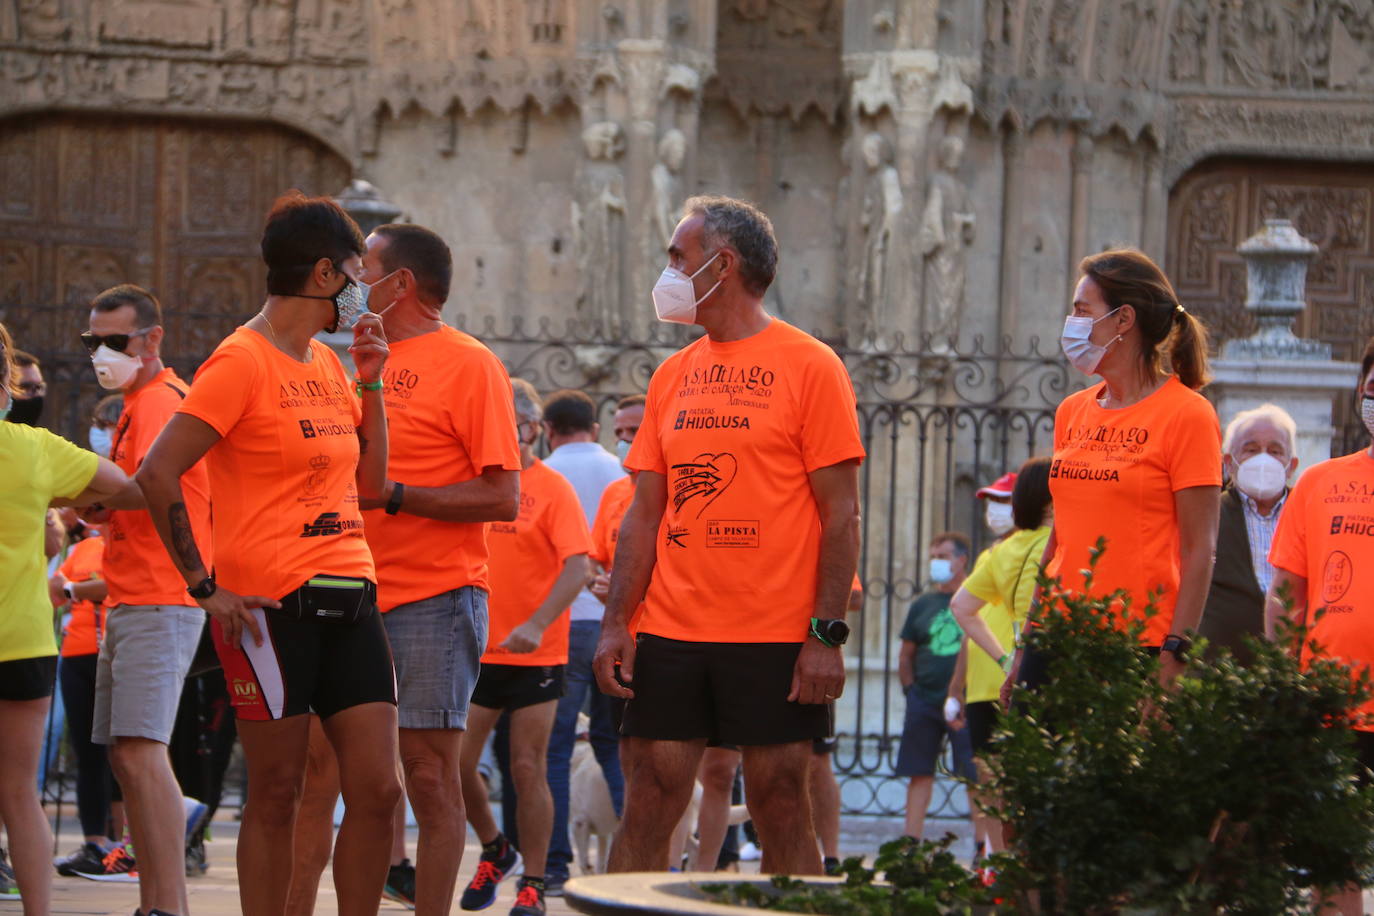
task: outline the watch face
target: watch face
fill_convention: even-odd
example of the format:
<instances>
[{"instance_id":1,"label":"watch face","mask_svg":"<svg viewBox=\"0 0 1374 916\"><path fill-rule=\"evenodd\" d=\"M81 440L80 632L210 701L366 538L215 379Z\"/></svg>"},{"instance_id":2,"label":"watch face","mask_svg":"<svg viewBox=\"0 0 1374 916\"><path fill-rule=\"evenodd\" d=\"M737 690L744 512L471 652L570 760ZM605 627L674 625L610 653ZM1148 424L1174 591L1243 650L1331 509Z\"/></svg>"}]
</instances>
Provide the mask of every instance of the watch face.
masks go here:
<instances>
[{"instance_id":1,"label":"watch face","mask_svg":"<svg viewBox=\"0 0 1374 916\"><path fill-rule=\"evenodd\" d=\"M827 636L830 641L838 645L844 643L848 638L850 631L849 626L842 620L835 619L829 622L827 629Z\"/></svg>"}]
</instances>

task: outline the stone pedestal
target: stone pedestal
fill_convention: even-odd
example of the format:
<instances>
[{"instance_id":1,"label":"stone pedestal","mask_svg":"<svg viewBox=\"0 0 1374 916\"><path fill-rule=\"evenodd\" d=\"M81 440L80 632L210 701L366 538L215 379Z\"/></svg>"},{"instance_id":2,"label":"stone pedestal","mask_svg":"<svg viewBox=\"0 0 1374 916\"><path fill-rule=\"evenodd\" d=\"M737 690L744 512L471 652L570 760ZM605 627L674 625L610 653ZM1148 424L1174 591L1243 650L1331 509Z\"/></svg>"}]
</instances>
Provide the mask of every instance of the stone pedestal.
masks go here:
<instances>
[{"instance_id":1,"label":"stone pedestal","mask_svg":"<svg viewBox=\"0 0 1374 916\"><path fill-rule=\"evenodd\" d=\"M1359 369L1358 364L1327 360L1298 362L1278 359L1236 360L1222 358L1213 362L1214 381L1209 391L1213 396L1223 429L1238 412L1267 403L1277 404L1292 415L1298 430L1296 453L1299 459L1299 473L1316 463L1332 457L1332 442L1336 431L1333 426L1333 409L1335 398L1350 395Z\"/></svg>"},{"instance_id":2,"label":"stone pedestal","mask_svg":"<svg viewBox=\"0 0 1374 916\"><path fill-rule=\"evenodd\" d=\"M1350 392L1359 369L1355 364L1332 361L1330 345L1294 336L1292 323L1305 307L1305 279L1309 262L1319 249L1299 234L1288 219L1266 219L1264 228L1237 248L1247 267L1247 307L1256 317L1258 331L1250 338L1228 341L1212 367L1215 375L1212 390L1223 427L1240 411L1271 401L1290 412L1298 428L1297 453L1300 471L1332 456L1334 398Z\"/></svg>"}]
</instances>

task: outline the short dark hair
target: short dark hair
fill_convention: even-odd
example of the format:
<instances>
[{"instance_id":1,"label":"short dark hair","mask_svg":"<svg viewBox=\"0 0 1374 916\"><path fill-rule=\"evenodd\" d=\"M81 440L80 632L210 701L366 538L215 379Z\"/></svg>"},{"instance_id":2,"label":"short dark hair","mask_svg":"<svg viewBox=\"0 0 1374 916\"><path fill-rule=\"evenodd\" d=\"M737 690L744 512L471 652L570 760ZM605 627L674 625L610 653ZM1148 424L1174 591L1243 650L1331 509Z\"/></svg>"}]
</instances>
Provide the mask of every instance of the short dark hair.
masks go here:
<instances>
[{"instance_id":1,"label":"short dark hair","mask_svg":"<svg viewBox=\"0 0 1374 916\"><path fill-rule=\"evenodd\" d=\"M114 311L125 306L133 306L139 329L162 325L162 310L159 302L152 293L134 284L120 284L98 294L91 302L92 310L104 313Z\"/></svg>"},{"instance_id":2,"label":"short dark hair","mask_svg":"<svg viewBox=\"0 0 1374 916\"><path fill-rule=\"evenodd\" d=\"M1366 380L1372 367L1374 367L1374 337L1371 337L1366 346L1361 363L1361 372L1356 384L1356 398L1357 406Z\"/></svg>"},{"instance_id":3,"label":"short dark hair","mask_svg":"<svg viewBox=\"0 0 1374 916\"><path fill-rule=\"evenodd\" d=\"M684 215L689 216L699 213L703 215L703 240L709 245L727 244L739 254L741 263L740 274L746 290L755 295L762 296L775 279L778 257L778 248L772 224L767 216L748 202L724 196L694 196L684 203Z\"/></svg>"},{"instance_id":4,"label":"short dark hair","mask_svg":"<svg viewBox=\"0 0 1374 916\"><path fill-rule=\"evenodd\" d=\"M563 389L552 393L544 400L544 421L550 425L555 435L567 435L579 432L592 432L596 423L597 411L596 404L590 396L579 390Z\"/></svg>"},{"instance_id":5,"label":"short dark hair","mask_svg":"<svg viewBox=\"0 0 1374 916\"><path fill-rule=\"evenodd\" d=\"M647 400L645 395L641 394L632 394L621 398L617 403L615 408L617 411L627 409L636 406L645 406Z\"/></svg>"},{"instance_id":6,"label":"short dark hair","mask_svg":"<svg viewBox=\"0 0 1374 916\"><path fill-rule=\"evenodd\" d=\"M1013 521L1018 529L1032 530L1043 526L1046 508L1053 502L1049 486L1050 457L1036 457L1028 460L1019 468L1011 499Z\"/></svg>"},{"instance_id":7,"label":"short dark hair","mask_svg":"<svg viewBox=\"0 0 1374 916\"><path fill-rule=\"evenodd\" d=\"M16 348L12 352L12 360L15 366L19 368L35 367L41 369L41 363L37 357L25 351Z\"/></svg>"},{"instance_id":8,"label":"short dark hair","mask_svg":"<svg viewBox=\"0 0 1374 916\"><path fill-rule=\"evenodd\" d=\"M945 531L935 535L931 540L930 547L943 543L950 543L960 557L967 559L971 554L971 541L965 534L955 531Z\"/></svg>"},{"instance_id":9,"label":"short dark hair","mask_svg":"<svg viewBox=\"0 0 1374 916\"><path fill-rule=\"evenodd\" d=\"M387 273L404 268L410 270L415 277L422 299L432 304L441 305L448 300L453 272L451 250L438 234L426 228L414 224L392 223L377 227L373 233L388 239L380 258Z\"/></svg>"},{"instance_id":10,"label":"short dark hair","mask_svg":"<svg viewBox=\"0 0 1374 916\"><path fill-rule=\"evenodd\" d=\"M294 189L280 196L274 203L267 216L261 241L261 253L267 268L267 290L270 295L293 295L300 291L319 258L327 258L337 266L350 257L365 253L364 239L358 226L335 200L325 197L308 197Z\"/></svg>"}]
</instances>

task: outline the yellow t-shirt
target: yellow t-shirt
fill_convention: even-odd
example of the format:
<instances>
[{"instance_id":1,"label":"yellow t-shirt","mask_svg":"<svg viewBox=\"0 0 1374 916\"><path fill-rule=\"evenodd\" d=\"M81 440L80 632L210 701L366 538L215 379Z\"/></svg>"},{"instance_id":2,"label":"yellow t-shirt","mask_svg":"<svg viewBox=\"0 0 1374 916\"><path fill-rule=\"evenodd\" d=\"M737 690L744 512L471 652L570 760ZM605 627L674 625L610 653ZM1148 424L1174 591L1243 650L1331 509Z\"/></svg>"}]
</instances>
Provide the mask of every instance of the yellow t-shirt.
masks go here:
<instances>
[{"instance_id":1,"label":"yellow t-shirt","mask_svg":"<svg viewBox=\"0 0 1374 916\"><path fill-rule=\"evenodd\" d=\"M53 498L72 498L84 490L94 476L98 465L98 457L45 430L8 422L0 422L0 488L0 662L57 655L52 608L45 577L44 537L46 509Z\"/></svg>"},{"instance_id":2,"label":"yellow t-shirt","mask_svg":"<svg viewBox=\"0 0 1374 916\"><path fill-rule=\"evenodd\" d=\"M1013 648L1016 630L1024 624L1037 581L1038 566L1051 530L1048 526L1032 530L1019 530L983 552L962 587L985 603L979 613L1002 645L1010 652ZM997 661L970 640L966 680L966 703L996 700L1006 676Z\"/></svg>"}]
</instances>

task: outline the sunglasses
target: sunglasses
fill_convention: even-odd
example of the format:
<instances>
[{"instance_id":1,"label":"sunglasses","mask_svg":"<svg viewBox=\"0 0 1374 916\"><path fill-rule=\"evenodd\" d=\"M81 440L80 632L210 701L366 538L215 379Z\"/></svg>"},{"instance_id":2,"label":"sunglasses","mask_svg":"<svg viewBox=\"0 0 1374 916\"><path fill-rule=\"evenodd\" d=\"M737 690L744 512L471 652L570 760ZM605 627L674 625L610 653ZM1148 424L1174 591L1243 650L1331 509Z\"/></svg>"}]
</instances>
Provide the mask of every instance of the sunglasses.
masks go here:
<instances>
[{"instance_id":1,"label":"sunglasses","mask_svg":"<svg viewBox=\"0 0 1374 916\"><path fill-rule=\"evenodd\" d=\"M98 335L88 332L80 333L80 340L90 353L94 353L102 344L117 352L124 353L131 339L148 333L155 328L149 327L134 332L130 334L122 334Z\"/></svg>"}]
</instances>

